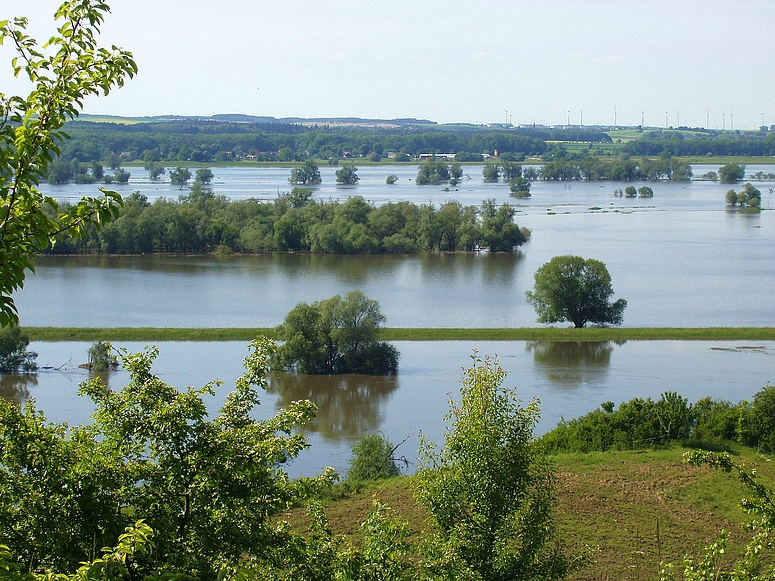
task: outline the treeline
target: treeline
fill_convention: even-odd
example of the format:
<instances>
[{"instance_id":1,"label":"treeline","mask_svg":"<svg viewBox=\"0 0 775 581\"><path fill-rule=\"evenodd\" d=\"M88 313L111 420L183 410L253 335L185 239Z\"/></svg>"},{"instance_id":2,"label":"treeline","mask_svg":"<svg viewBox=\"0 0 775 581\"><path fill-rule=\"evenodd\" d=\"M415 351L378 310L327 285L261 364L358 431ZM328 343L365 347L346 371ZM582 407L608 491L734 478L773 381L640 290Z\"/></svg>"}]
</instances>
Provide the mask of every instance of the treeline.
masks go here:
<instances>
[{"instance_id":1,"label":"treeline","mask_svg":"<svg viewBox=\"0 0 775 581\"><path fill-rule=\"evenodd\" d=\"M536 173L541 179L555 181L582 180L596 181L600 180L623 181L648 180L666 180L687 181L691 179L693 174L690 165L671 156L663 154L656 159L643 158L637 161L626 154L615 160L604 160L597 156L591 155L576 158L561 154L552 156Z\"/></svg>"},{"instance_id":2,"label":"treeline","mask_svg":"<svg viewBox=\"0 0 775 581\"><path fill-rule=\"evenodd\" d=\"M628 142L622 146L622 151L633 155L641 156L645 155L654 156L666 152L673 156L693 157L708 156L775 156L775 131L760 131L758 132L732 133L728 132L695 134L690 137L678 132L663 133L659 132L648 132L643 135L642 139Z\"/></svg>"},{"instance_id":3,"label":"treeline","mask_svg":"<svg viewBox=\"0 0 775 581\"><path fill-rule=\"evenodd\" d=\"M527 241L530 232L514 223L516 209L508 204L498 205L492 200L485 200L481 207L465 206L455 201L446 202L438 208L430 204L419 205L405 201L374 206L357 195L344 202L334 201L323 202L312 199L312 190L297 187L269 202L255 199L231 201L196 183L189 192L176 200L161 198L151 202L138 191L129 196L119 218L99 230L89 227L84 238L65 237L49 252L65 254L96 253L122 254L171 253L268 253L278 251L303 251L338 254L377 253L413 253L427 251L472 251L480 247L495 251L509 251Z\"/></svg>"},{"instance_id":4,"label":"treeline","mask_svg":"<svg viewBox=\"0 0 775 581\"><path fill-rule=\"evenodd\" d=\"M576 419L562 421L541 439L549 452L583 452L614 450L627 450L664 445L675 442L723 448L735 443L759 449L768 453L775 452L775 386L768 385L754 395L752 402L743 401L737 404L706 397L693 404L674 392L664 392L659 400L635 398L616 407L613 402L606 402L598 409Z\"/></svg>"},{"instance_id":5,"label":"treeline","mask_svg":"<svg viewBox=\"0 0 775 581\"><path fill-rule=\"evenodd\" d=\"M155 152L154 156L167 161L225 162L249 156L262 161L297 161L312 157L320 159L338 159L350 154L379 160L389 152L401 152L414 156L424 153L470 152L470 156L480 156L484 151L493 155L494 151L527 155L542 155L547 149L545 141L534 132L519 129L501 130L441 130L340 128L277 124L198 123L188 121L126 125L108 123L72 122L65 127L70 139L62 144L60 158L66 161L76 159L82 162L105 161L112 155L120 155L124 161L145 160L146 152ZM593 142L611 142L605 133L590 130L586 137Z\"/></svg>"}]
</instances>

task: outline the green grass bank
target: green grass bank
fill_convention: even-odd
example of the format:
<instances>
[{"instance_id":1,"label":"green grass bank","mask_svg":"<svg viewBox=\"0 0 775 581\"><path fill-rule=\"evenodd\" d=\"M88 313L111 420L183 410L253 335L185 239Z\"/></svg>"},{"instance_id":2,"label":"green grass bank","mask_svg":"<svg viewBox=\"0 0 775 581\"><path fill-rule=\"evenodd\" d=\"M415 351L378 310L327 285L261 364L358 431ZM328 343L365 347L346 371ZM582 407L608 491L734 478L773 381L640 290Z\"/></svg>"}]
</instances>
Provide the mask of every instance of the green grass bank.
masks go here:
<instances>
[{"instance_id":1,"label":"green grass bank","mask_svg":"<svg viewBox=\"0 0 775 581\"><path fill-rule=\"evenodd\" d=\"M775 327L709 327L687 328L565 328L548 327L544 328L384 328L381 333L381 339L389 341L437 341L450 340L483 341L545 340L566 341L688 340L709 341L756 341L775 340ZM178 328L144 327L23 327L22 331L33 341L249 341L259 335L275 338L275 328Z\"/></svg>"},{"instance_id":2,"label":"green grass bank","mask_svg":"<svg viewBox=\"0 0 775 581\"><path fill-rule=\"evenodd\" d=\"M740 501L747 493L734 474L728 474L705 467L692 467L681 461L685 448L677 447L668 449L640 450L629 452L597 452L589 454L564 454L550 457L554 467L557 501L555 517L561 536L573 551L593 547L593 562L585 569L571 577L570 581L602 581L606 580L659 581L660 561L673 562L680 571L685 555L701 555L704 547L715 540L722 529L730 530L730 544L722 562L728 564L736 558L750 536L741 526L749 517L739 507ZM428 530L426 511L415 502L412 477L404 476L375 483L364 483L357 492L340 499L324 501L332 531L358 543L363 533L360 527L375 497L391 506L394 515L406 520L411 530L410 543L418 547ZM762 483L772 488L774 476L768 459L742 447L734 453L735 460L756 468ZM297 509L285 514L296 529L303 531L308 523L302 510Z\"/></svg>"}]
</instances>

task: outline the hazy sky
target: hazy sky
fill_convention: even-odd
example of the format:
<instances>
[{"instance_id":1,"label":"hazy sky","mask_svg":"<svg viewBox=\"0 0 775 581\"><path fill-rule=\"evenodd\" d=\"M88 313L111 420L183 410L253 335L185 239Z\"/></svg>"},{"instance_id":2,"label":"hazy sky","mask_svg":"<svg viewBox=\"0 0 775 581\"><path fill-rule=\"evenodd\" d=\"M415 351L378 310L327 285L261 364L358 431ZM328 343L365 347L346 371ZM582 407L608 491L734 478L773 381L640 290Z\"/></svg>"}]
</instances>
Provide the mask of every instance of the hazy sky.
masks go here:
<instances>
[{"instance_id":1,"label":"hazy sky","mask_svg":"<svg viewBox=\"0 0 775 581\"><path fill-rule=\"evenodd\" d=\"M770 76L773 72L775 4L772 0L543 0L529 3L517 0L228 0L107 0L113 9L103 28L103 40L134 52L140 75L109 97L87 100L85 113L131 116L175 114L206 115L221 113L308 117L425 118L441 122L504 122L527 123L565 124L583 121L584 125L614 124L638 125L644 115L646 126L673 125L706 126L706 111L710 127L748 129L775 124L775 101ZM30 30L39 40L53 32L53 13L59 2L46 0L0 0L0 19L20 15L30 18ZM11 46L0 47L0 91L9 93L13 90L10 71Z\"/></svg>"}]
</instances>

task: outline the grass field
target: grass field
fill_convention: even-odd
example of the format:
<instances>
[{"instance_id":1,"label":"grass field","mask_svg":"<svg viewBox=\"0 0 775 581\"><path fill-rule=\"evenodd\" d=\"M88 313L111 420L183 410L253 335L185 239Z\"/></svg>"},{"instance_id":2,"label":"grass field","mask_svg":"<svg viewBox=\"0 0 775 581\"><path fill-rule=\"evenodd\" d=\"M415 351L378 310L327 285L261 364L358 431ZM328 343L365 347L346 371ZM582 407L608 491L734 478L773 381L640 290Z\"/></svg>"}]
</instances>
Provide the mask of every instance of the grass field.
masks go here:
<instances>
[{"instance_id":1,"label":"grass field","mask_svg":"<svg viewBox=\"0 0 775 581\"><path fill-rule=\"evenodd\" d=\"M775 340L775 328L769 327L648 328L545 328L386 328L381 331L381 339L391 341L432 341L453 340L500 341L531 340L583 341L630 340L701 340L705 341L738 340L758 341ZM33 341L249 341L259 335L275 338L275 328L213 328L91 327L25 327L21 330Z\"/></svg>"},{"instance_id":2,"label":"grass field","mask_svg":"<svg viewBox=\"0 0 775 581\"><path fill-rule=\"evenodd\" d=\"M690 467L682 462L682 448L655 451L611 452L582 455L562 455L554 457L557 480L557 509L555 514L561 536L572 550L594 548L595 562L572 578L576 581L627 580L658 580L659 561L673 562L679 569L685 555L700 555L704 547L714 541L722 528L731 532L728 559L737 555L748 539L741 525L748 517L737 507L745 492L735 476L704 468ZM395 515L408 521L412 531L412 543L418 544L426 527L426 513L414 501L411 477L405 476L379 483L343 500L328 501L326 511L334 532L357 542L361 534L359 526L371 506L373 496L389 504ZM768 461L747 450L739 458L756 466L763 482L771 487L775 476ZM306 521L303 511L297 510L286 515L296 528L303 529Z\"/></svg>"}]
</instances>

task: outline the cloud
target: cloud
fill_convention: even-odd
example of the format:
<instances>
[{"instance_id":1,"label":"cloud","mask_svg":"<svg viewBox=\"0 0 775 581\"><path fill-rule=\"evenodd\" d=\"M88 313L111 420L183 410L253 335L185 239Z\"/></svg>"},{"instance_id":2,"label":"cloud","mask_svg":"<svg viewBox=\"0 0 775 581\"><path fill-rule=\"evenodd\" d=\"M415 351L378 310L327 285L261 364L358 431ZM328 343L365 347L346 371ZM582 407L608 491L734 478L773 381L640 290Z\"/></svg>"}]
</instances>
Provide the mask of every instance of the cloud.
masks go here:
<instances>
[{"instance_id":1,"label":"cloud","mask_svg":"<svg viewBox=\"0 0 775 581\"><path fill-rule=\"evenodd\" d=\"M573 59L586 59L589 55L589 53L585 52L579 52L569 55Z\"/></svg>"},{"instance_id":2,"label":"cloud","mask_svg":"<svg viewBox=\"0 0 775 581\"><path fill-rule=\"evenodd\" d=\"M490 56L489 53L482 51L471 54L469 57L469 60L472 61L480 60L488 58Z\"/></svg>"}]
</instances>

